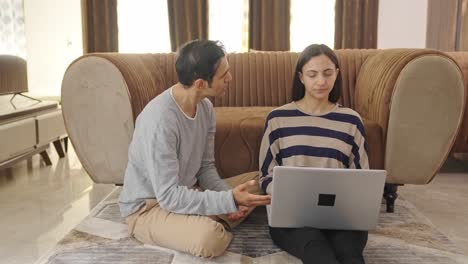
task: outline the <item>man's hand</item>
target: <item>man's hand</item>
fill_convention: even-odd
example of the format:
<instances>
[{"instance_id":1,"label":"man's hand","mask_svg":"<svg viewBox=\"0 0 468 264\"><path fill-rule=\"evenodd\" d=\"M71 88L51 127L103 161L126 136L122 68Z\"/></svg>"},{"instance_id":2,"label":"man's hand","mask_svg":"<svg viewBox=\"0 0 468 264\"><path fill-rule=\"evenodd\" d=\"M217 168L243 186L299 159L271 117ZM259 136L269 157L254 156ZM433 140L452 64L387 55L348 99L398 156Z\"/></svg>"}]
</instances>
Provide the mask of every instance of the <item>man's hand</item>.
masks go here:
<instances>
[{"instance_id":1,"label":"man's hand","mask_svg":"<svg viewBox=\"0 0 468 264\"><path fill-rule=\"evenodd\" d=\"M232 213L227 214L229 220L232 221L236 221L241 219L245 217L246 217L247 213L249 212L249 208L244 206L239 206L239 211Z\"/></svg>"},{"instance_id":2,"label":"man's hand","mask_svg":"<svg viewBox=\"0 0 468 264\"><path fill-rule=\"evenodd\" d=\"M233 196L235 201L239 207L240 209L240 206L251 207L270 204L271 199L271 195L258 195L252 194L248 192L249 187L255 186L257 183L253 180L247 182L237 186L232 190Z\"/></svg>"}]
</instances>

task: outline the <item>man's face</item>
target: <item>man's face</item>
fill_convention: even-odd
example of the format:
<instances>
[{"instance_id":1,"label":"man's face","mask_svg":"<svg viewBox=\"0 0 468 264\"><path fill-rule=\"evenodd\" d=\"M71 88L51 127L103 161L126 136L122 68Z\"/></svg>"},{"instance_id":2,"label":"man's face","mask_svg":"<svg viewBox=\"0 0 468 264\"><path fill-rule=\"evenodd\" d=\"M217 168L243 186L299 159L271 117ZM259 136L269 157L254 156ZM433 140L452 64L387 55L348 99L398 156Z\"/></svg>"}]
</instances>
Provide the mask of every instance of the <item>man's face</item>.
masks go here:
<instances>
[{"instance_id":1,"label":"man's face","mask_svg":"<svg viewBox=\"0 0 468 264\"><path fill-rule=\"evenodd\" d=\"M208 90L209 94L209 96L222 96L226 93L228 84L232 79L232 75L231 75L228 62L226 57L224 57L220 59L219 65L212 80L211 84Z\"/></svg>"}]
</instances>

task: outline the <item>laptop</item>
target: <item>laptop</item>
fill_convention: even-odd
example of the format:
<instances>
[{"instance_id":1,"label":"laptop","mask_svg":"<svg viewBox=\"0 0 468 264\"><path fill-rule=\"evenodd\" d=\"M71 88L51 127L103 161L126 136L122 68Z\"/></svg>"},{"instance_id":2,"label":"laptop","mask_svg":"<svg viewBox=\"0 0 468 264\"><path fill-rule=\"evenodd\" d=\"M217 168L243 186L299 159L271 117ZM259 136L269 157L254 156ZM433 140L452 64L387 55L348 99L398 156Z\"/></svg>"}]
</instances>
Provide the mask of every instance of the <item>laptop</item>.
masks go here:
<instances>
[{"instance_id":1,"label":"laptop","mask_svg":"<svg viewBox=\"0 0 468 264\"><path fill-rule=\"evenodd\" d=\"M322 229L351 230L368 230L375 229L378 220L386 176L386 170L341 169L279 166L273 168L272 199L271 204L267 206L268 222L271 227L297 228L302 227L312 227Z\"/></svg>"}]
</instances>

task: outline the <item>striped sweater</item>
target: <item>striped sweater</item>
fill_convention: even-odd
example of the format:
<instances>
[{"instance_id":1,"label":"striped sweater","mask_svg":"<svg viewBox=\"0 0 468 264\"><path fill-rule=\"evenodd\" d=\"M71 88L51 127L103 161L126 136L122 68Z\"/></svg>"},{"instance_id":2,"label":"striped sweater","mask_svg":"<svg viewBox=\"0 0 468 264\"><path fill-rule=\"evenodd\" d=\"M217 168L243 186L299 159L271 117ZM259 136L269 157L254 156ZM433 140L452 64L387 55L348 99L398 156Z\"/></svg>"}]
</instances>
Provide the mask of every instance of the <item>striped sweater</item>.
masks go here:
<instances>
[{"instance_id":1,"label":"striped sweater","mask_svg":"<svg viewBox=\"0 0 468 264\"><path fill-rule=\"evenodd\" d=\"M362 121L358 113L351 109L337 104L331 111L320 115L307 114L298 108L295 101L273 110L267 117L260 149L259 159L260 171L260 186L265 192L270 193L273 168L279 166L313 167L330 168L346 168L369 169L369 164L366 149L365 133Z\"/></svg>"}]
</instances>

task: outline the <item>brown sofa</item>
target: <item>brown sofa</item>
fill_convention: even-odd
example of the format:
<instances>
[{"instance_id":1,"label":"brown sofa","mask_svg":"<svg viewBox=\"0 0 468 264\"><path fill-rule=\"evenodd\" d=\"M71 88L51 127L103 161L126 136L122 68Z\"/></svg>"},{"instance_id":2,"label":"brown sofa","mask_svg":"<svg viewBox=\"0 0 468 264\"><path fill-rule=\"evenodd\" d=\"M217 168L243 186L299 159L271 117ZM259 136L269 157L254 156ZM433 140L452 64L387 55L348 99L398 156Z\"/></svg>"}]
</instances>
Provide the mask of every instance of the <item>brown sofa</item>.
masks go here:
<instances>
[{"instance_id":1,"label":"brown sofa","mask_svg":"<svg viewBox=\"0 0 468 264\"><path fill-rule=\"evenodd\" d=\"M368 141L371 168L386 169L388 173L386 190L387 210L392 212L397 185L408 184L424 184L429 183L444 161L452 146L460 124L465 102L462 73L455 62L446 54L431 50L417 49L393 49L389 50L337 50L343 81L343 93L341 103L356 110L363 117ZM126 165L128 146L132 136L135 119L147 102L177 81L174 66L175 54L124 54L102 53L83 56L72 63L65 74L62 86L62 97L63 111L67 130L82 164L95 182L122 184ZM234 53L228 55L233 79L224 98L212 98L217 116L217 129L215 149L217 167L222 178L245 172L258 170L258 151L266 114L273 108L290 102L293 71L298 54L293 52L262 52L258 53Z\"/></svg>"}]
</instances>

